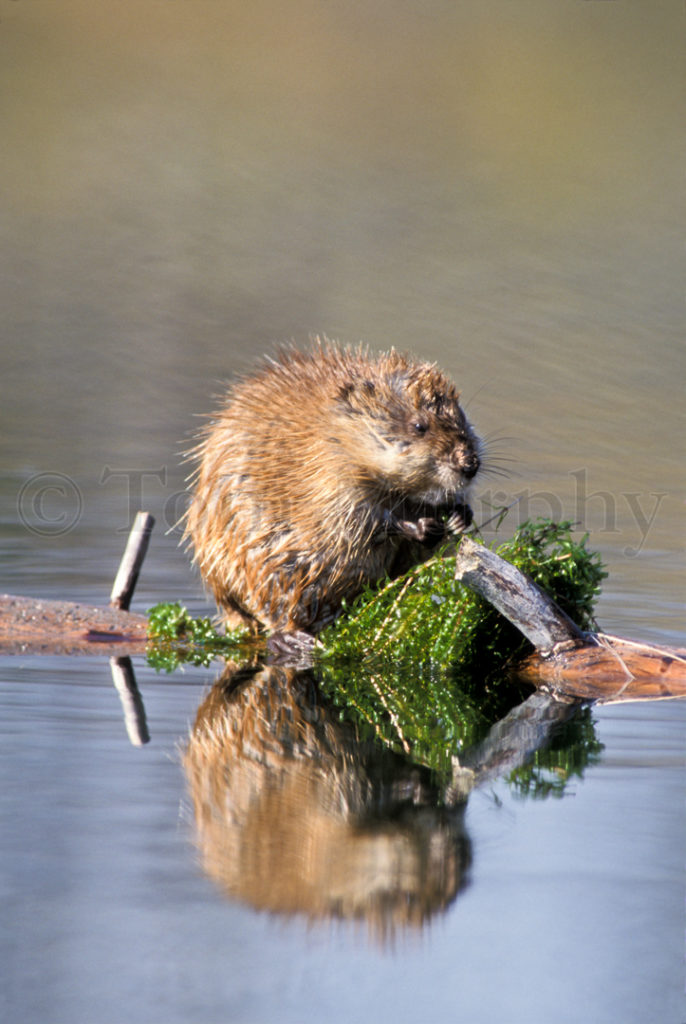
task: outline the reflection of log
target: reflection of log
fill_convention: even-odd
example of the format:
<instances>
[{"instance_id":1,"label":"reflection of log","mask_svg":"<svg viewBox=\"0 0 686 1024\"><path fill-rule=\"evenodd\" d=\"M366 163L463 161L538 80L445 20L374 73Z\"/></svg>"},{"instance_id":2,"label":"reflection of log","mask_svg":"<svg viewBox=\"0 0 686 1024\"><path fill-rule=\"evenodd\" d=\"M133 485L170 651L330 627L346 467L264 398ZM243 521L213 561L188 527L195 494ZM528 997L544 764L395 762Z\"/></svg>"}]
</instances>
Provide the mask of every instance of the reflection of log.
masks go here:
<instances>
[{"instance_id":1,"label":"reflection of log","mask_svg":"<svg viewBox=\"0 0 686 1024\"><path fill-rule=\"evenodd\" d=\"M558 694L587 700L614 701L686 696L686 650L645 645L602 634L583 634L539 587L522 573L491 550L465 537L461 541L456 564L456 577L486 598L535 645L536 650L522 665L518 674L536 686L546 686Z\"/></svg>"},{"instance_id":2,"label":"reflection of log","mask_svg":"<svg viewBox=\"0 0 686 1024\"><path fill-rule=\"evenodd\" d=\"M578 711L578 702L564 700L542 692L535 692L524 702L513 709L492 727L485 739L453 762L453 778L444 798L448 804L457 799L464 799L473 788L510 773L528 762L538 750L548 746L557 728Z\"/></svg>"}]
</instances>

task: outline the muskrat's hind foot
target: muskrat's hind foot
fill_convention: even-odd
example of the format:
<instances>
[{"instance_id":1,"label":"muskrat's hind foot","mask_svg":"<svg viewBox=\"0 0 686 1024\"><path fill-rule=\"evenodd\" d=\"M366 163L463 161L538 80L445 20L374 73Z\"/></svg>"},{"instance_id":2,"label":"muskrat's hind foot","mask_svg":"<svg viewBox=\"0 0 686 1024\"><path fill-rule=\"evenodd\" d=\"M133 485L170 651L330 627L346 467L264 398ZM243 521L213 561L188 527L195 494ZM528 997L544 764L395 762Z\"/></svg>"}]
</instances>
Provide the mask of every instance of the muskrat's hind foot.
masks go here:
<instances>
[{"instance_id":1,"label":"muskrat's hind foot","mask_svg":"<svg viewBox=\"0 0 686 1024\"><path fill-rule=\"evenodd\" d=\"M274 664L281 664L285 663L303 665L311 665L311 656L316 643L315 637L311 634L304 631L277 631L270 634L267 640L267 649L269 656L269 663Z\"/></svg>"}]
</instances>

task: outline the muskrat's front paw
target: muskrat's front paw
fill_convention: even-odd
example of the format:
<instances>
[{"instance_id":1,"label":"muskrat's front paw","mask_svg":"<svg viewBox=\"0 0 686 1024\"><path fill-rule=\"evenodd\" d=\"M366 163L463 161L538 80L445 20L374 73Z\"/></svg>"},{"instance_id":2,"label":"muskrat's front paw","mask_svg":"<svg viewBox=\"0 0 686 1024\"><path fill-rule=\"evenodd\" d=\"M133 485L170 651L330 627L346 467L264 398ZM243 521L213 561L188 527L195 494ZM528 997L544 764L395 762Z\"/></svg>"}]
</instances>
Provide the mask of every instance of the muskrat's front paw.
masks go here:
<instances>
[{"instance_id":1,"label":"muskrat's front paw","mask_svg":"<svg viewBox=\"0 0 686 1024\"><path fill-rule=\"evenodd\" d=\"M460 534L465 532L469 527L473 520L473 513L470 506L464 502L455 506L445 522L446 531L452 534Z\"/></svg>"},{"instance_id":2,"label":"muskrat's front paw","mask_svg":"<svg viewBox=\"0 0 686 1024\"><path fill-rule=\"evenodd\" d=\"M399 522L400 531L405 536L426 545L434 545L444 538L445 534L445 527L443 523L432 517L421 517L417 521L407 520L403 520Z\"/></svg>"}]
</instances>

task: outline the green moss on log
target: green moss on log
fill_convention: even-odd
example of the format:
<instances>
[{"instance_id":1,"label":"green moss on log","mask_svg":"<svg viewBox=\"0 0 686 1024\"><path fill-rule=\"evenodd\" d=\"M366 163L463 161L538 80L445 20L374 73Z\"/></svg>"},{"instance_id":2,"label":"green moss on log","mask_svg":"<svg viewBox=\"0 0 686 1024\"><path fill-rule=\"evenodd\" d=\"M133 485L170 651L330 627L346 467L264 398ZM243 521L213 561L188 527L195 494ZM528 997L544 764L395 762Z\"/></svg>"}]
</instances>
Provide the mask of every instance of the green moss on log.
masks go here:
<instances>
[{"instance_id":1,"label":"green moss on log","mask_svg":"<svg viewBox=\"0 0 686 1024\"><path fill-rule=\"evenodd\" d=\"M440 553L402 577L365 591L320 638L328 660L362 661L367 658L450 664L458 662L464 672L477 671L482 676L499 672L528 649L527 640L486 601L455 580L455 556ZM525 522L511 539L495 547L498 554L528 575L584 630L594 628L593 612L602 580L606 575L598 554L587 549L588 534L575 540L572 523L539 520Z\"/></svg>"},{"instance_id":2,"label":"green moss on log","mask_svg":"<svg viewBox=\"0 0 686 1024\"><path fill-rule=\"evenodd\" d=\"M439 554L401 578L364 592L322 636L322 650L316 664L321 687L346 719L353 719L362 733L371 732L389 746L438 771L446 770L451 759L480 740L494 723L531 692L507 671L531 649L527 640L487 602L454 579L455 556ZM496 551L531 577L584 630L594 628L593 610L605 573L597 553L587 550L587 535L575 540L572 523L543 520L522 524L512 539L497 546Z\"/></svg>"}]
</instances>

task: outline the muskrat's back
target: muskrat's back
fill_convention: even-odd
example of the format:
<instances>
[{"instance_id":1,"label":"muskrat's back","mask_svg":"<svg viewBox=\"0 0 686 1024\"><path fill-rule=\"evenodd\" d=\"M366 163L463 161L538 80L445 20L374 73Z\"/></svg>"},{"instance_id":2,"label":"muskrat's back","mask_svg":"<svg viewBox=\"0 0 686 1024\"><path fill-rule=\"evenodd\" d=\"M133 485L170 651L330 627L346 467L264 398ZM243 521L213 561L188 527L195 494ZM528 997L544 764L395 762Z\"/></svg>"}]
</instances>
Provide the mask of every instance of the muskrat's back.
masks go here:
<instances>
[{"instance_id":1,"label":"muskrat's back","mask_svg":"<svg viewBox=\"0 0 686 1024\"><path fill-rule=\"evenodd\" d=\"M186 526L199 568L230 624L242 619L274 629L315 631L335 618L342 601L401 565L422 559L421 545L433 542L443 533L438 514L453 511L469 520L464 491L479 468L479 443L460 407L456 387L435 367L394 351L373 358L362 348L346 349L319 339L309 353L286 348L255 373L234 385L192 454L198 460Z\"/></svg>"}]
</instances>

